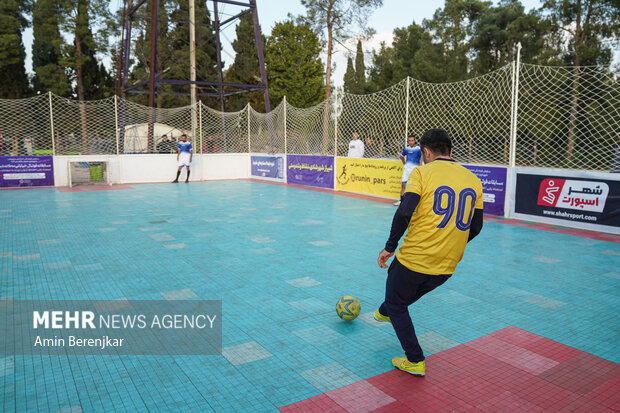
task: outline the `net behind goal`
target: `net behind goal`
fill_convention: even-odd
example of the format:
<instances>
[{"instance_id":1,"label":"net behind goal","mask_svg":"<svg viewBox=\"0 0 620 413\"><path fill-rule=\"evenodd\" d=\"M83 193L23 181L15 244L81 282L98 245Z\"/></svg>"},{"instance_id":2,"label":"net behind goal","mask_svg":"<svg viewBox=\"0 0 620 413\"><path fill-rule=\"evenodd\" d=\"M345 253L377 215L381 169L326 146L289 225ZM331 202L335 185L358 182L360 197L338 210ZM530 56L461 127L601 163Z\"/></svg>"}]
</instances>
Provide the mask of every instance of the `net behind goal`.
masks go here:
<instances>
[{"instance_id":1,"label":"net behind goal","mask_svg":"<svg viewBox=\"0 0 620 413\"><path fill-rule=\"evenodd\" d=\"M96 162L69 162L69 185L70 187L82 185L99 185L104 184L111 185L109 177L109 166L107 161L98 161Z\"/></svg>"}]
</instances>

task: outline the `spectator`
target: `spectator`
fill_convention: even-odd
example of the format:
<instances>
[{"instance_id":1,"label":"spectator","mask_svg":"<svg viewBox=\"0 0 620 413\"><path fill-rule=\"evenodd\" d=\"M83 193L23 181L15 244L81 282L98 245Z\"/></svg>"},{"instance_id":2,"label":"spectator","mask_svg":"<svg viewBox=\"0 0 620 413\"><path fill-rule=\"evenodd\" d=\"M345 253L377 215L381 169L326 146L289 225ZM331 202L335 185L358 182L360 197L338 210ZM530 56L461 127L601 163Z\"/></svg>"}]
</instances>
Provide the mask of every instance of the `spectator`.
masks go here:
<instances>
[{"instance_id":1,"label":"spectator","mask_svg":"<svg viewBox=\"0 0 620 413\"><path fill-rule=\"evenodd\" d=\"M217 142L212 135L209 135L205 141L203 143L203 153L215 153L219 152L219 150Z\"/></svg>"},{"instance_id":2,"label":"spectator","mask_svg":"<svg viewBox=\"0 0 620 413\"><path fill-rule=\"evenodd\" d=\"M168 139L167 135L163 134L161 141L157 144L156 148L157 152L161 154L164 153L171 153L171 149L172 149L171 143Z\"/></svg>"},{"instance_id":3,"label":"spectator","mask_svg":"<svg viewBox=\"0 0 620 413\"><path fill-rule=\"evenodd\" d=\"M364 154L364 143L359 139L359 135L357 132L353 132L352 139L349 143L348 157L353 158L363 158Z\"/></svg>"}]
</instances>

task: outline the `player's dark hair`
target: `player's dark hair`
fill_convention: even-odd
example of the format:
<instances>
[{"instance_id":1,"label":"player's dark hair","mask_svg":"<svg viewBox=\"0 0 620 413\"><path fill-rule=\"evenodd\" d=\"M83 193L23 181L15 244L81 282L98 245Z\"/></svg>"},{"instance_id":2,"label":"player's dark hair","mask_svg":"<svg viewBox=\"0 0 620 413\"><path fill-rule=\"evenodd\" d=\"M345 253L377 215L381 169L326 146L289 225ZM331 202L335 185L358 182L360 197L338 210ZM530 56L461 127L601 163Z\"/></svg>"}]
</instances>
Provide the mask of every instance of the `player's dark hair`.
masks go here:
<instances>
[{"instance_id":1,"label":"player's dark hair","mask_svg":"<svg viewBox=\"0 0 620 413\"><path fill-rule=\"evenodd\" d=\"M450 138L447 132L442 129L436 128L427 130L422 136L419 141L419 145L421 149L427 148L434 154L438 156L450 156L452 148L452 143Z\"/></svg>"},{"instance_id":2,"label":"player's dark hair","mask_svg":"<svg viewBox=\"0 0 620 413\"><path fill-rule=\"evenodd\" d=\"M414 134L410 134L409 133L408 138L414 138L415 140L416 136Z\"/></svg>"}]
</instances>

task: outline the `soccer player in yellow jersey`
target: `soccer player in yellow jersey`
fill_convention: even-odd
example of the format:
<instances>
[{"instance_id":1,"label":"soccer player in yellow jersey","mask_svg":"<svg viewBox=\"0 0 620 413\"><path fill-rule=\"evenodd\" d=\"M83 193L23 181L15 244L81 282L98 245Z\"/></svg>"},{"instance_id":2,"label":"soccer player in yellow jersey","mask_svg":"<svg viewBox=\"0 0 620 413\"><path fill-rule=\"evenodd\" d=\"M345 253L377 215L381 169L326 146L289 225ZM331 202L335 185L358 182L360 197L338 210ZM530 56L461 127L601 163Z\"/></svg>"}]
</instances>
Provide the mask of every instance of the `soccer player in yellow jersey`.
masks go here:
<instances>
[{"instance_id":1,"label":"soccer player in yellow jersey","mask_svg":"<svg viewBox=\"0 0 620 413\"><path fill-rule=\"evenodd\" d=\"M431 129L424 133L419 142L425 164L414 169L401 203L394 216L389 239L377 258L380 268L387 268L386 261L393 256L400 238L407 231L403 242L388 270L385 299L375 314L376 320L391 322L407 357L395 357L391 362L396 368L418 376L425 375L425 357L417 339L412 321L407 307L449 279L463 255L466 244L480 232L483 224L483 201L482 184L474 174L451 159L452 145L449 135L443 129Z\"/></svg>"}]
</instances>

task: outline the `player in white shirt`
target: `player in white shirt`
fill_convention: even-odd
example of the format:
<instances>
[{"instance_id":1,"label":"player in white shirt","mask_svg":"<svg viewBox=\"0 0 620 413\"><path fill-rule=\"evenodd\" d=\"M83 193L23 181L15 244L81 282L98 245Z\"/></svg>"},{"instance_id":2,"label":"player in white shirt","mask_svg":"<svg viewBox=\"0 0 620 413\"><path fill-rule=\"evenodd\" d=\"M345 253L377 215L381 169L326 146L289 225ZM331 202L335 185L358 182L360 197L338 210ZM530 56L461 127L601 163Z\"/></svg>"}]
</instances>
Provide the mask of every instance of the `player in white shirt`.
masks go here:
<instances>
[{"instance_id":1,"label":"player in white shirt","mask_svg":"<svg viewBox=\"0 0 620 413\"><path fill-rule=\"evenodd\" d=\"M349 142L348 157L353 158L363 158L364 154L364 145L363 141L359 139L359 135L356 131L352 135L353 139Z\"/></svg>"},{"instance_id":2,"label":"player in white shirt","mask_svg":"<svg viewBox=\"0 0 620 413\"><path fill-rule=\"evenodd\" d=\"M190 165L192 161L193 153L193 149L191 143L187 141L187 137L184 133L180 138L181 139L178 144L178 151L177 156L178 168L177 175L175 179L172 183L178 183L178 179L184 165L187 169L187 175L185 183L188 183L189 178L190 174Z\"/></svg>"}]
</instances>

